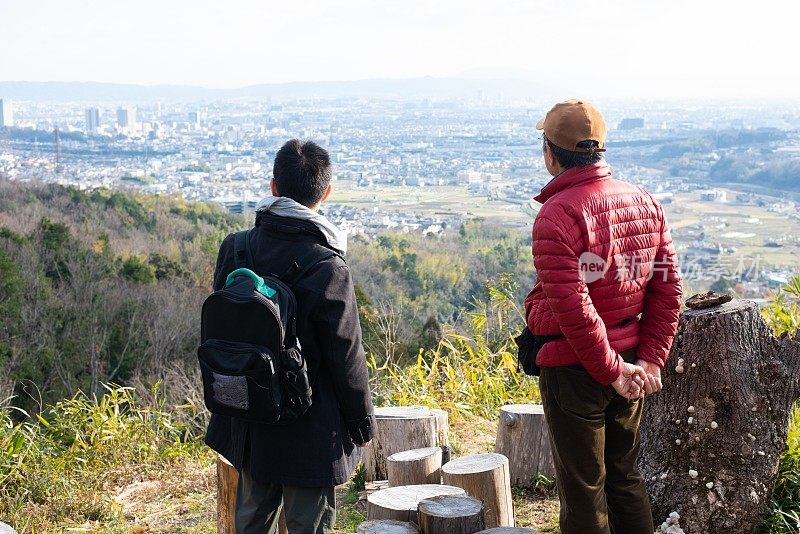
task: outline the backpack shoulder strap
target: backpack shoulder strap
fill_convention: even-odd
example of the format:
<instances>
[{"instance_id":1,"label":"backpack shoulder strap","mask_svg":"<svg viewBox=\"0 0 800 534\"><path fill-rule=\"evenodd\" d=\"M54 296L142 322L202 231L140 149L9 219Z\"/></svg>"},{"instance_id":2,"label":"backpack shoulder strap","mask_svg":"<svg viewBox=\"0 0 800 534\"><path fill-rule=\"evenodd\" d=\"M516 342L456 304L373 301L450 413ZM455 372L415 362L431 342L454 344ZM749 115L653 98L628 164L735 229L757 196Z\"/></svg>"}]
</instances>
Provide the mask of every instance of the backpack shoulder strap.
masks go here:
<instances>
[{"instance_id":1,"label":"backpack shoulder strap","mask_svg":"<svg viewBox=\"0 0 800 534\"><path fill-rule=\"evenodd\" d=\"M234 249L234 259L236 268L248 268L252 269L253 264L252 255L250 248L250 235L251 229L240 231L235 234Z\"/></svg>"},{"instance_id":2,"label":"backpack shoulder strap","mask_svg":"<svg viewBox=\"0 0 800 534\"><path fill-rule=\"evenodd\" d=\"M279 277L287 285L292 286L304 277L306 273L317 264L330 258L338 256L343 259L340 253L324 246L320 245L313 245L310 250L303 255L298 260L294 261L284 274Z\"/></svg>"}]
</instances>

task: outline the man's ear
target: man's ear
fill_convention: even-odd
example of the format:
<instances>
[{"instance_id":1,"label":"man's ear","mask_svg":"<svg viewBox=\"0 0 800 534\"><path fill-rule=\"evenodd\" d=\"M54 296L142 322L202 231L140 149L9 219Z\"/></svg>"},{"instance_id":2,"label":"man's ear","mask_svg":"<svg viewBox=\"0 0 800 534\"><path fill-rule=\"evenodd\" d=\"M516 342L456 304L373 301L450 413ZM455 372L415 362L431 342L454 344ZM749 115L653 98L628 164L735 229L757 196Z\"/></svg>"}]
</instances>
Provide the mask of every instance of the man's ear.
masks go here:
<instances>
[{"instance_id":1,"label":"man's ear","mask_svg":"<svg viewBox=\"0 0 800 534\"><path fill-rule=\"evenodd\" d=\"M329 183L325 192L322 197L320 201L320 203L325 201L329 196L332 191L332 184Z\"/></svg>"},{"instance_id":2,"label":"man's ear","mask_svg":"<svg viewBox=\"0 0 800 534\"><path fill-rule=\"evenodd\" d=\"M275 180L274 181L274 177L270 182L271 191L273 196L280 196L279 192L278 192Z\"/></svg>"},{"instance_id":3,"label":"man's ear","mask_svg":"<svg viewBox=\"0 0 800 534\"><path fill-rule=\"evenodd\" d=\"M545 143L544 155L548 164L548 166L554 169L558 169L559 165L558 161L553 152L549 143Z\"/></svg>"}]
</instances>

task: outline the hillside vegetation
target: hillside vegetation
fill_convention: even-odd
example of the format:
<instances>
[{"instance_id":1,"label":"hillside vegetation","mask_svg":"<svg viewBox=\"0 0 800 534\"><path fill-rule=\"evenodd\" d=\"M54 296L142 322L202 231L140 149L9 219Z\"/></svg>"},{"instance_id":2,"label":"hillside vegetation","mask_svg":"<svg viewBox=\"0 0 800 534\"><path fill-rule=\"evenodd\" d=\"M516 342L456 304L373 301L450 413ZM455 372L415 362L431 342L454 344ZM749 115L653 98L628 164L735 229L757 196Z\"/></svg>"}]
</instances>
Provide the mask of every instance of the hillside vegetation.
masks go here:
<instances>
[{"instance_id":1,"label":"hillside vegetation","mask_svg":"<svg viewBox=\"0 0 800 534\"><path fill-rule=\"evenodd\" d=\"M202 406L195 360L200 304L208 293L217 247L224 236L249 224L244 218L230 215L213 206L127 192L85 191L49 185L24 185L0 180L0 399L4 399L0 419L0 516L25 532L57 532L69 528L125 533L136 526L165 532L210 530L213 523L213 455L201 442L207 414ZM423 403L446 407L457 421L492 415L501 403L538 398L536 383L516 373L509 340L522 322L514 290L531 282L530 237L475 222L437 238L405 234L385 234L376 239L354 238L348 257L354 276L377 403ZM360 519L357 511L340 514L343 526Z\"/></svg>"},{"instance_id":2,"label":"hillside vegetation","mask_svg":"<svg viewBox=\"0 0 800 534\"><path fill-rule=\"evenodd\" d=\"M188 393L182 390L195 366L200 304L209 291L218 245L227 233L238 230L251 222L208 204L186 202L181 199L103 190L87 192L51 185L26 185L0 180L0 370L0 399L16 395L15 405L32 410L37 402L55 402L82 390L91 398L100 394L102 382L144 387L161 379L167 398L178 401ZM474 299L488 297L488 281L502 272L512 273L514 283L530 284L531 270L528 236L471 222L460 230L438 238L404 234L386 234L374 240L353 238L348 257L355 279L367 349L378 356L377 365L414 361L419 348L435 348L448 325L462 326L470 322L464 312L475 309Z\"/></svg>"},{"instance_id":3,"label":"hillside vegetation","mask_svg":"<svg viewBox=\"0 0 800 534\"><path fill-rule=\"evenodd\" d=\"M84 192L59 186L25 185L0 181L0 519L11 523L21 532L211 532L214 527L214 456L201 442L207 416L201 400L195 359L200 304L208 293L218 244L227 233L245 227L246 221L209 205L187 203L178 198L103 191ZM519 305L532 280L529 236L474 221L439 238L396 233L352 240L348 259L354 276L376 404L428 404L449 411L457 454L492 449L497 410L503 403L538 401L537 382L517 372L511 339L523 324ZM795 416L781 477L763 532L797 532L800 527L800 443ZM547 480L538 491L515 492L518 524L557 533L557 505ZM800 293L800 281L795 281L766 313L775 331L795 335L800 317L791 296ZM351 532L364 515L352 490L343 495L337 526L340 532Z\"/></svg>"},{"instance_id":4,"label":"hillside vegetation","mask_svg":"<svg viewBox=\"0 0 800 534\"><path fill-rule=\"evenodd\" d=\"M0 343L0 398L16 394L18 404L30 410L32 401L54 402L82 390L92 397L99 394L102 382L132 383L150 378L162 379L189 359L196 347L197 318L186 310L197 310L205 295L218 242L230 231L242 225L240 220L204 204L187 204L177 199L164 199L107 191L86 192L54 186L24 186L0 181Z\"/></svg>"}]
</instances>

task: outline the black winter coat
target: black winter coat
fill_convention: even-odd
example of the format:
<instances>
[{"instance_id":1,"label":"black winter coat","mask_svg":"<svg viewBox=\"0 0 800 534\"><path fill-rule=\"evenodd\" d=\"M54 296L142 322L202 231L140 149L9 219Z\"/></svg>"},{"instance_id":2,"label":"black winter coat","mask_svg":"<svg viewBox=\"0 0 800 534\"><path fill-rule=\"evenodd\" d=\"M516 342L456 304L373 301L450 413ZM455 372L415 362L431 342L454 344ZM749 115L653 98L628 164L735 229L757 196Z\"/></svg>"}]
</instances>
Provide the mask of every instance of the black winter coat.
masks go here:
<instances>
[{"instance_id":1,"label":"black winter coat","mask_svg":"<svg viewBox=\"0 0 800 534\"><path fill-rule=\"evenodd\" d=\"M299 339L306 359L313 391L311 408L299 420L287 425L262 425L215 415L211 419L205 440L210 447L224 456L239 470L245 462L251 475L256 480L303 487L327 487L342 484L349 479L361 456L355 444L370 441L374 420L365 357L361 343L361 332L353 284L347 265L339 256L319 262L293 288L298 304L297 316ZM313 242L328 246L323 234L311 222L259 213L256 218L255 230L250 234L254 271L261 275L286 273L293 262L301 258ZM222 289L228 273L235 269L234 254L234 238L232 233L221 244L214 275L214 290Z\"/></svg>"}]
</instances>

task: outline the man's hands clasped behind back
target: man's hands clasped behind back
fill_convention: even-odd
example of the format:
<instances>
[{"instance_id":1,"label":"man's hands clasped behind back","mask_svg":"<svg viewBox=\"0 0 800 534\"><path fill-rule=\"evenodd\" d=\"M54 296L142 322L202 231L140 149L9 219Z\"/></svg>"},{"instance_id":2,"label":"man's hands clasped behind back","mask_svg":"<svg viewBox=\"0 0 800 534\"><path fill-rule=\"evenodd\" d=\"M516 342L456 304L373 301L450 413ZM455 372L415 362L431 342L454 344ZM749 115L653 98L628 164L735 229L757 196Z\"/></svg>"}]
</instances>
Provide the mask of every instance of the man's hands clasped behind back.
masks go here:
<instances>
[{"instance_id":1,"label":"man's hands clasped behind back","mask_svg":"<svg viewBox=\"0 0 800 534\"><path fill-rule=\"evenodd\" d=\"M662 389L661 374L661 369L657 364L641 359L636 359L635 364L643 369L647 376L644 386L645 393L648 395L658 392Z\"/></svg>"},{"instance_id":2,"label":"man's hands clasped behind back","mask_svg":"<svg viewBox=\"0 0 800 534\"><path fill-rule=\"evenodd\" d=\"M661 376L661 370L659 366L655 364L644 360L639 359L633 364L624 362L622 365L622 370L617 380L611 384L619 394L629 400L634 400L654 393L662 389Z\"/></svg>"},{"instance_id":3,"label":"man's hands clasped behind back","mask_svg":"<svg viewBox=\"0 0 800 534\"><path fill-rule=\"evenodd\" d=\"M629 400L634 400L644 396L644 389L647 376L645 372L641 367L623 361L622 366L622 370L618 378L612 384L617 393Z\"/></svg>"}]
</instances>

